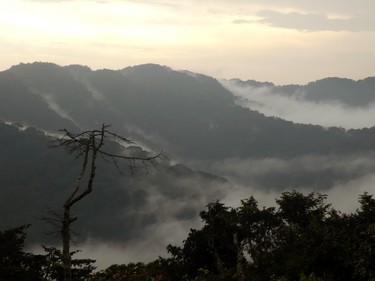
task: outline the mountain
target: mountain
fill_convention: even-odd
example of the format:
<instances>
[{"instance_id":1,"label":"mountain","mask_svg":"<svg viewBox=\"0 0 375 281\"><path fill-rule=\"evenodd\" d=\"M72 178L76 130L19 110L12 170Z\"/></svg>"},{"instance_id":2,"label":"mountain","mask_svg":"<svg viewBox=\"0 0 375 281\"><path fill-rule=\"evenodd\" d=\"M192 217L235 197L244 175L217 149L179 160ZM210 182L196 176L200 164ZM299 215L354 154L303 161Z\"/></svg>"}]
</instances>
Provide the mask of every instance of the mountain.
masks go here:
<instances>
[{"instance_id":1,"label":"mountain","mask_svg":"<svg viewBox=\"0 0 375 281\"><path fill-rule=\"evenodd\" d=\"M22 81L14 73L8 72L0 72L0 115L3 120L7 121L16 122L22 124L40 127L49 130L55 130L56 126L69 128L70 129L77 129L77 127L69 120L57 114L49 105L44 97L34 93L31 89L24 85Z\"/></svg>"},{"instance_id":2,"label":"mountain","mask_svg":"<svg viewBox=\"0 0 375 281\"><path fill-rule=\"evenodd\" d=\"M335 166L311 168L312 162L305 163L303 159L310 155L318 157L327 157L331 155L334 159L327 159L327 163L333 163L341 157L355 157L350 155L367 155L375 149L375 127L370 128L345 130L341 128L326 128L319 126L296 124L273 117L267 117L256 111L238 106L234 95L225 88L214 78L185 71L175 71L168 67L152 64L129 67L119 70L106 69L94 71L87 67L76 65L63 67L50 63L17 64L7 71L0 73L4 81L1 85L0 92L4 98L3 109L0 113L0 119L31 125L44 130L53 131L63 128L86 130L99 127L102 123L111 124L115 131L136 141L143 146L155 151L166 150L170 158L188 164L194 168L225 176L251 186L277 188L312 186L325 189L337 182L360 176L372 168L339 170ZM337 80L336 89L343 88L341 79L328 79L303 86L292 85L281 88L288 94L295 94L299 88L320 89L316 95L321 95L326 84L327 94ZM284 169L274 168L265 169L261 174L253 170L254 163L263 159L274 159L283 163ZM241 84L250 84L256 87L275 87L275 91L280 88L269 82L248 81ZM370 89L372 79L368 78L358 84L367 84L366 89ZM9 91L11 83L17 84L17 91ZM32 99L38 100L27 102L31 106L25 109L25 102ZM366 95L354 92L350 95Z\"/></svg>"},{"instance_id":3,"label":"mountain","mask_svg":"<svg viewBox=\"0 0 375 281\"><path fill-rule=\"evenodd\" d=\"M268 82L262 82L251 80L243 81L239 79L230 79L231 82L242 87L261 88L266 88L275 94L278 94L297 97L308 101L321 102L339 102L348 106L363 107L375 102L375 77L370 77L357 81L345 78L330 77L311 82L305 85L290 85L278 86Z\"/></svg>"},{"instance_id":4,"label":"mountain","mask_svg":"<svg viewBox=\"0 0 375 281\"><path fill-rule=\"evenodd\" d=\"M19 64L0 73L0 121L0 150L1 154L0 171L0 208L3 215L1 227L33 222L36 227L29 239L40 242L42 232L48 230L45 224L36 219L46 214L47 205L54 210L60 208L62 199L75 179L80 163L62 151L56 151L46 148L52 136L62 127L74 131L95 129L103 124L111 124L113 131L135 141L145 151L166 151L170 159L148 174L141 170L133 177L125 166L123 175L108 163L101 161L93 194L76 211L80 220L77 226L81 241L87 239L121 243L144 239L163 240L166 228L171 230L170 236L182 232L178 229L188 230L192 225L199 223L197 213L206 204L215 200L238 201L242 197L261 192L279 192L286 189L337 191L340 195L344 191L369 187L375 171L375 128L349 129L298 124L273 117L267 117L257 111L239 106L234 95L214 78L186 71L176 71L168 67L152 64L129 67L119 70L92 70L86 66L74 65L63 67L50 63ZM269 82L236 82L253 87L268 87L292 96L300 92L320 100L345 99L339 95L340 89L345 89L343 96L364 96L358 104L372 103L372 77L358 82L329 78L306 85L276 86Z\"/></svg>"},{"instance_id":5,"label":"mountain","mask_svg":"<svg viewBox=\"0 0 375 281\"><path fill-rule=\"evenodd\" d=\"M243 108L235 104L234 96L220 84L217 80L207 76L175 71L167 67L152 64L126 68L118 71L108 70L93 71L75 66L62 68L56 65L43 63L17 65L6 71L17 77L29 91L45 101L44 108L48 104L60 117L72 122L81 129L96 127L103 123L111 124L123 134L131 136L152 149L168 151L172 158L190 161L212 161L229 158L276 157L288 158L311 153L343 153L363 151L374 148L375 140L374 128L366 131L355 130L345 131L337 129L328 129L318 126L296 124L272 117L266 117L258 112ZM43 129L51 129L41 124L34 124ZM62 127L56 122L56 129ZM0 116L6 120L6 116Z\"/></svg>"}]
</instances>

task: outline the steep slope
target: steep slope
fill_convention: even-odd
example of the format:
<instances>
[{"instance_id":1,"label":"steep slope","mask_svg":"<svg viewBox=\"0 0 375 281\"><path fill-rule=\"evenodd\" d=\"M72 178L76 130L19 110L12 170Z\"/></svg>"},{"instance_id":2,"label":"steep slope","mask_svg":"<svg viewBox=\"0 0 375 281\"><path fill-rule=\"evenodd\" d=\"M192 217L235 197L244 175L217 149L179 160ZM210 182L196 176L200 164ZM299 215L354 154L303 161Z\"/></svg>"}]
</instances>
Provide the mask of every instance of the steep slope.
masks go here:
<instances>
[{"instance_id":1,"label":"steep slope","mask_svg":"<svg viewBox=\"0 0 375 281\"><path fill-rule=\"evenodd\" d=\"M233 157L247 158L252 157L268 157L272 156L291 157L302 154L311 153L345 152L363 150L373 148L374 130L368 131L367 138L362 138L363 132L357 131L327 130L319 126L300 125L274 118L266 117L260 113L235 105L233 96L214 79L206 76L189 74L154 65L143 65L122 70L121 74L126 77L122 78L117 71L97 71L90 74L89 81L94 88L103 94L109 103L119 111L123 110L125 118L152 136L154 140L160 140L159 146L165 144L174 155L187 159L214 160ZM149 146L156 145L149 142Z\"/></svg>"},{"instance_id":2,"label":"steep slope","mask_svg":"<svg viewBox=\"0 0 375 281\"><path fill-rule=\"evenodd\" d=\"M39 96L62 117L66 119L71 120L81 129L87 129L99 126L103 123L111 123L119 118L108 108L95 98L93 93L87 89L87 87L76 80L70 72L63 68L54 64L48 63L33 63L31 64L22 64L12 67L9 71L19 78L28 88L32 93Z\"/></svg>"},{"instance_id":3,"label":"steep slope","mask_svg":"<svg viewBox=\"0 0 375 281\"><path fill-rule=\"evenodd\" d=\"M369 155L375 150L375 128L348 131L338 128L325 128L318 126L296 124L272 117L266 117L258 112L239 106L235 103L235 97L214 78L185 71L175 71L167 67L152 64L130 67L120 70L101 70L93 71L86 67L74 65L63 68L50 63L35 63L13 67L8 71L17 77L27 88L30 94L37 95L46 102L51 102L81 129L95 128L102 123L112 124L116 131L133 139L154 151L163 150L168 152L169 157L197 168L232 177L239 174L230 167L238 167L237 163L242 163L237 170L244 170L242 176L245 184L259 187L278 188L312 186L329 187L339 181L363 175L359 168L353 174L350 169L338 171L333 165L329 167L322 165L316 170L302 161L306 155L323 156L332 156L334 160L326 159L330 163L335 163L342 156L352 159L359 155ZM264 159L275 159L282 162L293 161L300 164L296 167L274 171L271 177L266 167L261 175L250 173L251 165L256 165ZM272 88L270 83L262 84L252 81L255 86L265 85ZM298 89L298 85L291 85L289 89ZM41 123L35 126L43 128ZM365 171L372 170L366 166Z\"/></svg>"},{"instance_id":4,"label":"steep slope","mask_svg":"<svg viewBox=\"0 0 375 281\"><path fill-rule=\"evenodd\" d=\"M64 68L51 64L36 63L18 65L10 69L33 93L53 102L66 116L81 128L89 128L102 123L109 123L120 129L122 133L134 135L135 138L155 149L167 149L175 157L192 160L210 160L235 157L245 158L252 157L268 157L272 156L289 157L309 153L348 152L361 151L374 148L375 138L373 130L365 131L352 130L348 132L341 130L327 130L318 126L300 125L270 117L266 117L258 112L243 108L235 104L233 95L221 86L217 80L206 76L174 71L169 68L151 64L127 68L120 71L104 70L94 71L76 66Z\"/></svg>"},{"instance_id":5,"label":"steep slope","mask_svg":"<svg viewBox=\"0 0 375 281\"><path fill-rule=\"evenodd\" d=\"M0 72L0 119L4 120L32 126L37 126L47 130L55 131L56 127L61 128L76 129L77 127L69 120L62 117L49 107L48 103L41 97L35 94L25 85L24 85L22 80L12 73L6 72Z\"/></svg>"}]
</instances>

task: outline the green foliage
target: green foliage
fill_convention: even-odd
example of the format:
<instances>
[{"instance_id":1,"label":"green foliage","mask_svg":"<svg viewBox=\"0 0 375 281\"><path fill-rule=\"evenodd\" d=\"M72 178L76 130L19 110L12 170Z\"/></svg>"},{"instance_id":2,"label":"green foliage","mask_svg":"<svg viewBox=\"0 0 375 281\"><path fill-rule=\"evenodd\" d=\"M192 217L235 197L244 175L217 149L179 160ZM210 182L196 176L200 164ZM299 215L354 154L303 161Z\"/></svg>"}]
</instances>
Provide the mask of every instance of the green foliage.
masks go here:
<instances>
[{"instance_id":1,"label":"green foliage","mask_svg":"<svg viewBox=\"0 0 375 281\"><path fill-rule=\"evenodd\" d=\"M205 224L201 231L191 230L188 237L185 241L183 248L169 246L168 249L171 254L181 262L189 276L194 276L198 274L198 270L204 269L210 272L221 274L227 268L233 268L236 264L236 248L233 241L233 235L238 232L237 227L235 211L218 202L208 204L207 211L202 211L200 215Z\"/></svg>"},{"instance_id":2,"label":"green foliage","mask_svg":"<svg viewBox=\"0 0 375 281\"><path fill-rule=\"evenodd\" d=\"M26 231L30 225L25 225L0 232L0 281L58 281L63 280L63 270L61 262L61 251L55 248L42 246L47 254L43 255L36 255L24 252L24 244L26 237ZM89 259L72 259L73 267L73 280L78 281L84 281L93 271L95 268L92 264L96 261ZM73 255L79 251L77 251L70 253Z\"/></svg>"},{"instance_id":3,"label":"green foliage","mask_svg":"<svg viewBox=\"0 0 375 281\"><path fill-rule=\"evenodd\" d=\"M361 205L359 210L357 212L355 228L356 228L355 235L356 248L354 249L355 261L355 273L357 277L366 280L375 280L375 200L372 196L367 193L360 196L359 201Z\"/></svg>"},{"instance_id":4,"label":"green foliage","mask_svg":"<svg viewBox=\"0 0 375 281\"><path fill-rule=\"evenodd\" d=\"M307 276L304 274L301 275L299 281L322 281L325 280L318 277L314 276L316 275L312 273L311 274Z\"/></svg>"},{"instance_id":5,"label":"green foliage","mask_svg":"<svg viewBox=\"0 0 375 281\"><path fill-rule=\"evenodd\" d=\"M24 243L26 236L26 231L29 225L26 225L3 231L0 231L0 280L4 281L31 280L42 280L42 275L41 270L43 261L43 257L38 255L34 255L23 252Z\"/></svg>"},{"instance_id":6,"label":"green foliage","mask_svg":"<svg viewBox=\"0 0 375 281\"><path fill-rule=\"evenodd\" d=\"M360 197L361 208L354 214L348 215L336 211L330 205L325 203L326 196L318 193L312 193L305 195L296 191L282 193L281 197L276 200L279 208L259 208L256 200L252 197L241 201L241 206L236 209L231 209L218 202L212 203L207 206L207 210L202 212L201 216L205 224L201 230L192 229L182 247L169 246L168 250L176 260L182 265L189 280L219 280L229 272L234 280L370 280L374 275L375 219L375 200L366 193ZM227 275L223 280L231 280ZM244 272L243 276L240 269Z\"/></svg>"},{"instance_id":7,"label":"green foliage","mask_svg":"<svg viewBox=\"0 0 375 281\"><path fill-rule=\"evenodd\" d=\"M259 208L256 200L252 197L241 201L241 205L234 210L217 201L210 204L200 214L204 224L201 229L192 229L182 246L168 246L169 258L160 258L147 264L141 263L132 263L125 265L113 265L103 270L93 273L94 268L90 259L73 260L73 280L90 281L173 281L177 280L188 281L243 281L247 280L262 281L337 281L361 281L374 280L375 265L375 199L370 195L365 193L359 197L360 207L355 213L345 214L338 212L325 202L326 196L318 193L303 194L296 191L283 193L277 201L278 208ZM57 249L44 247L46 255L34 255L23 252L23 244L26 236L25 232L28 226L20 227L0 232L0 280L44 280L49 281L62 279L61 252Z\"/></svg>"},{"instance_id":8,"label":"green foliage","mask_svg":"<svg viewBox=\"0 0 375 281\"><path fill-rule=\"evenodd\" d=\"M44 276L46 280L53 280L60 281L64 280L64 275L62 261L62 254L61 250L59 250L53 247L42 246L46 253L44 256L45 260L44 264L43 269ZM92 266L95 260L89 259L72 259L72 280L79 281L84 281L94 271L96 267ZM73 251L70 256L72 256L80 251Z\"/></svg>"},{"instance_id":9,"label":"green foliage","mask_svg":"<svg viewBox=\"0 0 375 281\"><path fill-rule=\"evenodd\" d=\"M106 269L98 272L92 275L87 281L156 281L177 280L168 272L168 268L171 266L168 261L160 258L159 259L146 265L143 263L132 263L125 265L112 265Z\"/></svg>"},{"instance_id":10,"label":"green foliage","mask_svg":"<svg viewBox=\"0 0 375 281\"><path fill-rule=\"evenodd\" d=\"M289 224L295 224L301 227L305 227L314 221L322 221L322 220L330 206L323 203L326 198L326 195L311 193L305 196L301 193L296 191L291 192L286 192L282 193L281 198L276 200L276 202L279 206L279 213L284 220Z\"/></svg>"}]
</instances>

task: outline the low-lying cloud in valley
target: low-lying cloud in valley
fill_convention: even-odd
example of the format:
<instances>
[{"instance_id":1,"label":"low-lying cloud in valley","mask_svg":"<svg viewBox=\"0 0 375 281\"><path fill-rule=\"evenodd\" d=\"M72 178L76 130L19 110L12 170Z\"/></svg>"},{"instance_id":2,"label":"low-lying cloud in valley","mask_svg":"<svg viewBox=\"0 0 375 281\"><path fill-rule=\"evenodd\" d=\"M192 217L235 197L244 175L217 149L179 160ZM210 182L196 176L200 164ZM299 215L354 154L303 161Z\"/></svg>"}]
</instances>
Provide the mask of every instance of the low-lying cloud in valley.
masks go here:
<instances>
[{"instance_id":1,"label":"low-lying cloud in valley","mask_svg":"<svg viewBox=\"0 0 375 281\"><path fill-rule=\"evenodd\" d=\"M278 190L288 188L307 188L319 190L326 190L330 188L338 181L344 181L363 176L375 171L375 157L374 153L368 154L339 155L334 154L330 155L304 155L288 159L274 158L252 159L227 159L213 163L210 168L215 172L225 176L236 183L245 184L247 183L254 187L262 189Z\"/></svg>"},{"instance_id":2,"label":"low-lying cloud in valley","mask_svg":"<svg viewBox=\"0 0 375 281\"><path fill-rule=\"evenodd\" d=\"M338 101L315 102L304 99L304 92L291 93L288 95L272 91L272 87L265 86L261 87L244 86L240 86L233 82L226 80L221 80L222 85L237 97L237 103L242 106L258 111L268 116L273 116L297 123L320 125L325 127L329 127L333 126L342 127L346 129L356 128L373 127L375 124L375 102L362 107L353 107L342 103Z\"/></svg>"},{"instance_id":3,"label":"low-lying cloud in valley","mask_svg":"<svg viewBox=\"0 0 375 281\"><path fill-rule=\"evenodd\" d=\"M215 168L217 172L235 175L240 180L221 184L217 182L210 184L206 182L200 182L198 186L196 180L184 180L183 188L178 187L182 183L177 183L175 187L169 187L167 191L163 185L147 187L147 202L138 210L128 209L129 215L125 220L141 220L142 216L153 216L154 222L147 224L136 224L135 229L118 228L131 234L127 241L113 241L108 237L104 239L88 239L83 243L79 244L79 249L84 250L80 253L81 257L90 257L97 260L96 265L101 269L115 263L144 262L155 260L160 256L167 257L166 245L180 245L186 239L190 228L202 228L202 222L198 216L200 211L204 210L207 203L219 200L227 206L234 208L240 206L241 200L253 196L258 202L260 207L277 207L275 199L280 198L281 192L296 189L306 194L313 192L319 192L327 195L326 203L331 203L335 209L345 213L354 213L359 206L358 197L365 192L375 193L374 155L353 155L348 157L330 156L306 156L290 160L274 159L246 160L234 159L225 161L221 164L217 163ZM319 187L318 183L323 175L329 173L346 174L347 180L331 181L327 187ZM312 181L300 186L289 187L283 184L282 180L288 179L292 181L295 179L303 181L310 177ZM261 183L265 184L272 182L274 188L265 188ZM250 182L256 178L258 182ZM277 182L281 185L276 189Z\"/></svg>"},{"instance_id":4,"label":"low-lying cloud in valley","mask_svg":"<svg viewBox=\"0 0 375 281\"><path fill-rule=\"evenodd\" d=\"M152 169L147 172L139 171L132 176L121 177L112 190L105 186L96 186L95 192L74 209L74 215L78 216L78 221L73 226L73 231L79 235L74 238L77 243L73 247L83 251L75 257L90 258L97 260L96 265L100 268L105 268L113 264L136 262L150 262L161 256L168 256L166 248L169 244L180 245L187 236L191 228L200 228L202 224L199 213L204 210L208 203L218 200L222 201L237 189L232 184L222 178L192 170L181 165L173 165L167 171L162 167ZM42 229L49 231L51 227L38 220L31 228L31 232ZM42 251L39 240L29 248L34 252L38 253ZM49 245L59 247L57 239L50 239ZM100 176L97 183L101 181Z\"/></svg>"}]
</instances>

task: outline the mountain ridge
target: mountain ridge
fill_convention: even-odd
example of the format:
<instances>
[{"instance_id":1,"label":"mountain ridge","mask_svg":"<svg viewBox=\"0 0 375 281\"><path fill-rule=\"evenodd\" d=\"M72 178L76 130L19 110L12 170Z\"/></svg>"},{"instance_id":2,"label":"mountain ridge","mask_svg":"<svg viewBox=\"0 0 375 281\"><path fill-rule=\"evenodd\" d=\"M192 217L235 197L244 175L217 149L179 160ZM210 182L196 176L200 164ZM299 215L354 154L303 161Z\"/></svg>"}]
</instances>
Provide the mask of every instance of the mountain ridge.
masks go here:
<instances>
[{"instance_id":1,"label":"mountain ridge","mask_svg":"<svg viewBox=\"0 0 375 281\"><path fill-rule=\"evenodd\" d=\"M47 94L54 103L56 108L60 108L69 120L81 129L96 127L103 123L111 124L125 135L133 135L135 139L149 147L158 150L168 148L173 157L188 160L210 160L235 157L292 157L305 153L315 153L362 151L372 147L373 128L367 129L368 139L362 137L363 133L359 130L326 129L319 126L296 124L273 117L267 117L258 112L238 106L235 102L235 97L214 78L202 75L193 76L167 67L151 64L131 67L126 70L99 70L93 71L86 67L62 67L49 63L34 63L15 66L6 72L13 73L35 95L39 95L48 105ZM8 116L1 116L5 121ZM55 125L61 128L60 122ZM276 140L274 132L278 132Z\"/></svg>"},{"instance_id":2,"label":"mountain ridge","mask_svg":"<svg viewBox=\"0 0 375 281\"><path fill-rule=\"evenodd\" d=\"M289 96L293 96L310 101L316 102L337 101L349 106L362 107L375 102L375 76L370 76L362 79L354 80L348 78L332 77L328 77L312 81L304 85L292 84L279 86L271 82L261 82L253 80L248 80L244 81L239 79L231 79L227 80L241 87L251 87L255 89L267 87L273 94L279 94Z\"/></svg>"},{"instance_id":3,"label":"mountain ridge","mask_svg":"<svg viewBox=\"0 0 375 281\"><path fill-rule=\"evenodd\" d=\"M168 67L150 64L115 70L104 69L92 71L89 67L76 65L64 67L49 63L34 63L15 66L6 72L15 75L28 91L29 95L37 96L44 101L44 107L48 110L48 101L42 93L48 90L48 95L54 102L57 108L61 108L68 117L64 119L60 114L60 121L48 123L48 130L54 125L57 130L66 126L63 122L72 122L75 129L85 130L97 127L104 123L110 124L120 133L155 151L167 150L171 158L206 170L218 161L233 159L248 159L277 158L290 159L308 154L335 154L362 153L373 149L375 145L375 128L348 130L337 128L326 128L315 125L297 124L274 117L267 117L256 111L244 108L236 104L236 97L214 78L200 74L194 75L185 71L175 71ZM27 119L23 111L18 111L19 117L15 122ZM57 116L46 119L47 121L38 123L41 130L48 122ZM11 121L4 113L0 111L0 119ZM7 90L0 88L0 93ZM8 103L7 107L13 106Z\"/></svg>"},{"instance_id":4,"label":"mountain ridge","mask_svg":"<svg viewBox=\"0 0 375 281\"><path fill-rule=\"evenodd\" d=\"M19 223L34 223L38 231L31 233L31 241L41 241L41 231L46 230L46 226L32 220L43 212L43 204L48 203L59 209L65 191L71 186L80 164L61 151L53 152L47 149L48 138L39 129L55 133L58 129L66 128L75 132L99 128L103 123L111 124L113 131L130 139L149 151L166 151L171 160L147 176L143 173L133 177L125 167L126 175L120 175L107 163L101 162L93 196L76 211L81 221L76 230L82 234L81 241L88 239L124 244L145 239L156 239L154 235L165 236L165 230L172 226L187 232L192 226L199 224L197 210L202 210L207 203L217 200L227 200L232 202L259 192L270 193L290 189L321 191L337 190L343 192L351 188L357 188L375 173L375 127L361 129L325 128L321 126L298 124L275 117L268 117L256 111L236 105L236 97L215 78L186 71L178 71L158 65L147 65L117 70L92 70L85 66L75 65L64 67L49 63L36 63L16 66L0 74L0 120L29 126L24 131L0 121L0 187L1 212L8 215L3 220L3 228ZM256 80L254 86L263 87Z\"/></svg>"}]
</instances>

